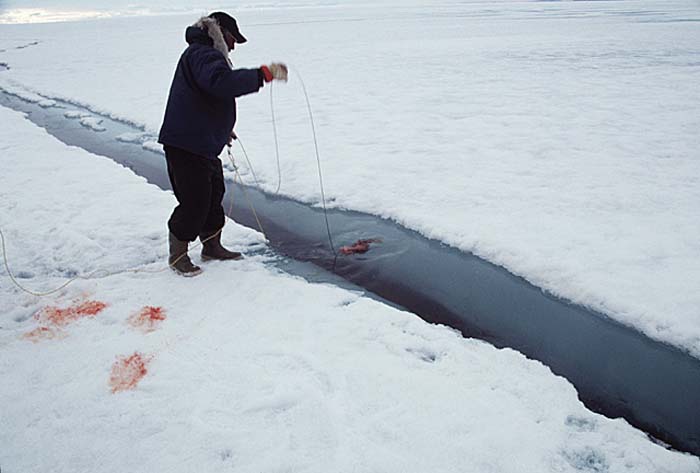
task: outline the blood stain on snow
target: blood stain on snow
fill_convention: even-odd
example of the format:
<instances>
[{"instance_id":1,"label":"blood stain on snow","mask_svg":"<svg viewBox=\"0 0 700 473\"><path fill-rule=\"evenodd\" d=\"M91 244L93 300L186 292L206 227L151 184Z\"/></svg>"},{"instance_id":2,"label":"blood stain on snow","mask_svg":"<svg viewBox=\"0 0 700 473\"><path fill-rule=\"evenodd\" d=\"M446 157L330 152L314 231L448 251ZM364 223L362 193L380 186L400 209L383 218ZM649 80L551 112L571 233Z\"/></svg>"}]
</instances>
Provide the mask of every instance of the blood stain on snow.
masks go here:
<instances>
[{"instance_id":1,"label":"blood stain on snow","mask_svg":"<svg viewBox=\"0 0 700 473\"><path fill-rule=\"evenodd\" d=\"M119 356L112 367L109 384L112 389L112 393L134 389L140 381L147 373L147 367L151 360L151 356L146 356L136 351L135 353L129 356Z\"/></svg>"},{"instance_id":2,"label":"blood stain on snow","mask_svg":"<svg viewBox=\"0 0 700 473\"><path fill-rule=\"evenodd\" d=\"M156 330L162 321L166 319L164 308L149 306L145 306L138 312L129 317L128 322L131 326L147 333Z\"/></svg>"},{"instance_id":3,"label":"blood stain on snow","mask_svg":"<svg viewBox=\"0 0 700 473\"><path fill-rule=\"evenodd\" d=\"M43 340L56 339L61 339L66 337L66 335L63 331L58 328L53 328L42 326L40 326L35 329L26 333L21 337L32 342L37 343Z\"/></svg>"},{"instance_id":4,"label":"blood stain on snow","mask_svg":"<svg viewBox=\"0 0 700 473\"><path fill-rule=\"evenodd\" d=\"M76 302L72 305L66 308L61 308L54 306L44 307L33 316L39 323L39 327L31 331L24 334L21 338L37 343L42 340L66 338L66 333L61 330L61 328L73 322L83 318L95 316L104 309L108 305L100 301L90 300L80 302Z\"/></svg>"},{"instance_id":5,"label":"blood stain on snow","mask_svg":"<svg viewBox=\"0 0 700 473\"><path fill-rule=\"evenodd\" d=\"M66 308L60 308L52 306L46 307L40 310L34 317L37 320L46 324L57 326L64 326L79 319L89 317L94 317L108 305L100 301L88 300L82 302L78 302Z\"/></svg>"}]
</instances>

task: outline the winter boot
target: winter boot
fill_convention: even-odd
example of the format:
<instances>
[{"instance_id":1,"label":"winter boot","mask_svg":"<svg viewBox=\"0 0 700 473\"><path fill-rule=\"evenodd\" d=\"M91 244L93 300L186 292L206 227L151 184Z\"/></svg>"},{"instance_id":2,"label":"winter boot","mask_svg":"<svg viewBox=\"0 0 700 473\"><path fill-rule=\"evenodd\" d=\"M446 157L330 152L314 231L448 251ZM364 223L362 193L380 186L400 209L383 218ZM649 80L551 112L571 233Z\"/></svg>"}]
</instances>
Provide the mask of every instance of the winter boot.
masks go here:
<instances>
[{"instance_id":1,"label":"winter boot","mask_svg":"<svg viewBox=\"0 0 700 473\"><path fill-rule=\"evenodd\" d=\"M190 277L198 275L202 272L202 269L192 263L187 253L188 249L188 242L179 240L170 232L169 239L169 257L168 262L172 270L181 275L186 277Z\"/></svg>"},{"instance_id":2,"label":"winter boot","mask_svg":"<svg viewBox=\"0 0 700 473\"><path fill-rule=\"evenodd\" d=\"M230 251L223 247L220 240L222 232L218 231L213 233L200 234L200 241L202 241L202 248L201 255L203 260L237 260L242 258L242 253Z\"/></svg>"}]
</instances>

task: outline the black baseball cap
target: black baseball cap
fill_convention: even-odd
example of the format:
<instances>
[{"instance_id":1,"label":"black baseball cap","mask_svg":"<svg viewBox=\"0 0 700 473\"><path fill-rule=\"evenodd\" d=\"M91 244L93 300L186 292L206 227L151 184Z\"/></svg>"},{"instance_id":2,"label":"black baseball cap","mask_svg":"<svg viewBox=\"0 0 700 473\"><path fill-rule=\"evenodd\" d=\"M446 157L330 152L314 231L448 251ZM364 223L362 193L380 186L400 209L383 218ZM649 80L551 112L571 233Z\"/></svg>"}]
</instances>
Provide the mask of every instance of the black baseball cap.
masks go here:
<instances>
[{"instance_id":1,"label":"black baseball cap","mask_svg":"<svg viewBox=\"0 0 700 473\"><path fill-rule=\"evenodd\" d=\"M214 19L218 22L220 26L228 31L235 39L237 43L244 43L248 41L240 32L238 28L236 20L232 17L226 13L222 12L214 12L209 15L209 17Z\"/></svg>"}]
</instances>

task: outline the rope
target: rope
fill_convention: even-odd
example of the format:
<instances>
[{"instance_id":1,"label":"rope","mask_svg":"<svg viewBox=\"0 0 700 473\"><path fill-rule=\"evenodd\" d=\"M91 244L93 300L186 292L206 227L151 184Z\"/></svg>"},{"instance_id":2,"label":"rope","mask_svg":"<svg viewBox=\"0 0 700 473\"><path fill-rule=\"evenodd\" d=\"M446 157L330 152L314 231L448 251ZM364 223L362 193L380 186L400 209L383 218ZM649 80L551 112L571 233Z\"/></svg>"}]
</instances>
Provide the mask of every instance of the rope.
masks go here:
<instances>
[{"instance_id":1,"label":"rope","mask_svg":"<svg viewBox=\"0 0 700 473\"><path fill-rule=\"evenodd\" d=\"M46 291L34 291L21 284L10 269L5 241L5 236L0 228L0 240L2 248L4 266L12 282L17 288L26 293L38 297L45 297L58 292L78 280L83 280L102 279L120 274L135 273L142 273L155 274L163 272L177 264L182 258L188 255L188 251L182 252L173 262L168 264L166 267L154 270L136 267L113 271L109 271L102 269L95 270L85 275L79 275L71 278L56 288ZM192 248L196 248L221 234L223 227L216 232L203 240L194 243ZM232 195L228 214L232 215L233 204L234 200ZM237 169L229 150L229 156L238 176L239 176ZM101 271L105 274L98 275ZM264 233L260 224L261 232Z\"/></svg>"},{"instance_id":2,"label":"rope","mask_svg":"<svg viewBox=\"0 0 700 473\"><path fill-rule=\"evenodd\" d=\"M330 248L334 256L334 269L339 254L335 248L330 227L321 167L321 161L313 114L308 93L300 73L295 68L293 71L299 79L302 86L312 131L319 181L324 219ZM275 195L279 193L281 186L282 179L278 136L274 106L272 82L270 84L270 108L275 149L278 179ZM259 188L262 189L242 141L237 137L238 142L244 154L246 161L255 181L255 185ZM262 234L266 234L263 230L253 206L249 202L259 226ZM249 198L243 186L243 191L247 199ZM234 170L238 173L238 169L234 166ZM229 149L229 157L231 156Z\"/></svg>"},{"instance_id":3,"label":"rope","mask_svg":"<svg viewBox=\"0 0 700 473\"><path fill-rule=\"evenodd\" d=\"M114 271L108 271L101 269L94 270L86 275L79 275L72 278L55 288L48 291L34 291L22 285L11 271L8 260L4 234L0 228L0 238L3 254L3 260L4 266L13 284L23 292L38 297L45 297L60 291L77 280L83 280L100 279L127 273L145 273L156 274L164 271L178 263L182 258L188 255L188 251L183 252L174 261L163 268L155 270L150 270L137 267ZM300 81L305 98L313 137L325 224L330 248L334 255L334 268L339 255L334 246L329 221L322 175L320 154L311 105L308 93L300 73L293 69ZM246 191L244 182L231 152L231 147L229 144L227 151L229 159L234 170L234 186L237 178L241 183L241 188L248 204L251 209L259 229L267 241L268 240L262 224L253 204ZM279 192L281 185L281 172L280 157L272 89L270 91L270 101L273 131L275 145L278 175L278 183L275 193ZM237 138L257 187L261 187L241 139ZM224 227L202 241L194 242L193 249L220 235ZM234 200L232 195L228 215L232 215ZM102 271L103 275L97 276Z\"/></svg>"},{"instance_id":4,"label":"rope","mask_svg":"<svg viewBox=\"0 0 700 473\"><path fill-rule=\"evenodd\" d=\"M4 266L13 284L22 291L31 295L38 297L45 297L60 291L77 280L82 280L101 279L124 273L136 273L140 272L153 273L158 273L168 268L157 270L149 270L141 268L132 268L121 270L111 272L103 269L97 269L85 275L78 275L70 279L54 289L42 292L29 289L20 283L16 278L12 272L9 265L5 243L5 238L1 229L0 231L0 238L2 242L3 258ZM98 275L101 271L105 274ZM178 260L182 257L181 255Z\"/></svg>"},{"instance_id":5,"label":"rope","mask_svg":"<svg viewBox=\"0 0 700 473\"><path fill-rule=\"evenodd\" d=\"M279 148L275 114L274 112L273 93L273 82L270 82L270 107L274 140L275 146L276 158L278 177L278 182L275 194L279 193L281 186L282 179L281 174L281 169Z\"/></svg>"},{"instance_id":6,"label":"rope","mask_svg":"<svg viewBox=\"0 0 700 473\"><path fill-rule=\"evenodd\" d=\"M256 211L254 206L247 193L242 177L239 172L238 167L235 163L229 146L228 151L227 149L229 160L230 160L235 173L234 178L234 186L237 178L241 180L241 188L246 199L251 209L259 229L261 233L262 233L266 240L268 240L265 232ZM244 154L253 175L255 177L253 170L245 150L241 144ZM233 200L232 200L230 209L228 214L231 214ZM257 183L257 177L256 180Z\"/></svg>"},{"instance_id":7,"label":"rope","mask_svg":"<svg viewBox=\"0 0 700 473\"><path fill-rule=\"evenodd\" d=\"M241 149L243 153L250 171L254 179L255 183L255 185L259 188L261 188L261 186L250 161L242 141L241 142L240 137L237 137L236 140L238 142ZM230 150L230 146L229 149L229 156L231 156Z\"/></svg>"},{"instance_id":8,"label":"rope","mask_svg":"<svg viewBox=\"0 0 700 473\"><path fill-rule=\"evenodd\" d=\"M79 275L70 279L54 289L42 292L32 290L18 282L11 270L9 265L5 243L5 238L0 229L0 236L2 240L3 260L5 269L14 285L22 291L31 295L38 297L45 297L60 291L77 280L83 280L102 279L120 274L133 273L139 273L156 274L165 271L179 262L184 256L188 255L188 252L184 252L173 261L163 268L154 270L136 267L113 271L109 271L102 269L95 270L85 275ZM199 246L220 234L223 228L218 231L203 241L195 243L191 248L195 248ZM99 275L100 271L105 274Z\"/></svg>"},{"instance_id":9,"label":"rope","mask_svg":"<svg viewBox=\"0 0 700 473\"><path fill-rule=\"evenodd\" d=\"M98 270L94 271L86 276L76 276L58 287L52 290L44 292L39 292L28 289L18 282L11 270L8 261L4 234L0 228L0 238L2 246L4 266L13 284L26 293L39 297L48 296L61 290L76 280L93 278L95 272L100 271Z\"/></svg>"},{"instance_id":10,"label":"rope","mask_svg":"<svg viewBox=\"0 0 700 473\"><path fill-rule=\"evenodd\" d=\"M306 101L313 136L318 173L322 202L327 233L330 247L335 257L334 266L335 268L335 261L338 257L338 253L335 249L332 238L329 222L325 196L321 166L321 162L318 144L312 110L308 94L303 80L299 72L295 68L294 71L300 81Z\"/></svg>"}]
</instances>

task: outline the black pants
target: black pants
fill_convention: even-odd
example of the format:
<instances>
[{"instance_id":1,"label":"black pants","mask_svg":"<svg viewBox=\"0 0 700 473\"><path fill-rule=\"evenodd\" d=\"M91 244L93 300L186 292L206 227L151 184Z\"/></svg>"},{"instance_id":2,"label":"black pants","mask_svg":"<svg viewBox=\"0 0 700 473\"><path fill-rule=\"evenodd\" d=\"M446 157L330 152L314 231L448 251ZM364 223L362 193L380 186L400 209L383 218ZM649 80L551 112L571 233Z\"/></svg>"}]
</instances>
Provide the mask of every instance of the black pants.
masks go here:
<instances>
[{"instance_id":1,"label":"black pants","mask_svg":"<svg viewBox=\"0 0 700 473\"><path fill-rule=\"evenodd\" d=\"M219 159L211 159L193 154L184 150L169 146L164 146L169 177L173 189L179 204L174 210L168 222L169 231L180 241L193 241L201 234L209 234L217 231L224 226L224 211L221 204L225 189L222 166Z\"/></svg>"}]
</instances>

